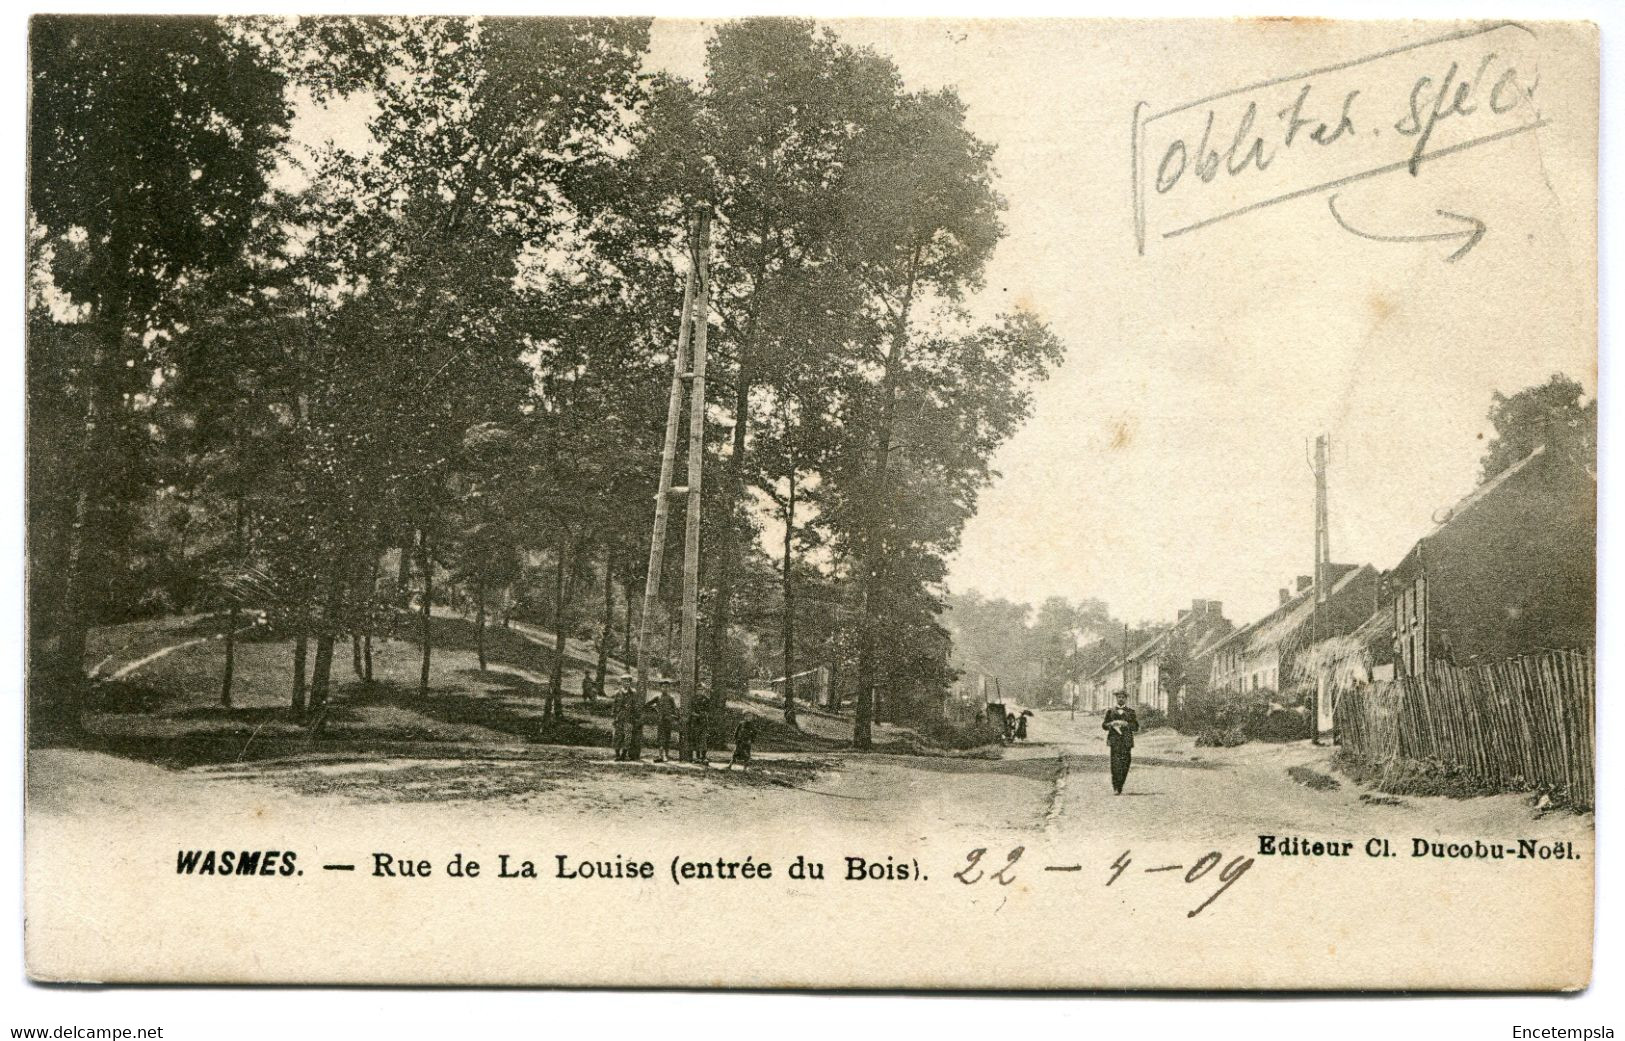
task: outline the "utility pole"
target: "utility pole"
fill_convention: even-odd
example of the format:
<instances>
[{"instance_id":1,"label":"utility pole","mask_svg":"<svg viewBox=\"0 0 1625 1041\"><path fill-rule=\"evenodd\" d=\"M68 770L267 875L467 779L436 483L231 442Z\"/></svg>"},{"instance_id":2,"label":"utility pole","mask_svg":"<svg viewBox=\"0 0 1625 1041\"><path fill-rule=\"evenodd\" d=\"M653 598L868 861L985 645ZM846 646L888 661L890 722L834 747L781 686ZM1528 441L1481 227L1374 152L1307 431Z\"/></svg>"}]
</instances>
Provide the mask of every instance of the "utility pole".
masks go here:
<instances>
[{"instance_id":1,"label":"utility pole","mask_svg":"<svg viewBox=\"0 0 1625 1041\"><path fill-rule=\"evenodd\" d=\"M1124 623L1122 639L1122 663L1121 674L1122 690L1128 694L1129 676L1129 623Z\"/></svg>"},{"instance_id":2,"label":"utility pole","mask_svg":"<svg viewBox=\"0 0 1625 1041\"><path fill-rule=\"evenodd\" d=\"M695 222L695 247L696 295L691 367L686 376L689 387L690 411L687 468L688 472L681 633L681 708L683 719L679 757L686 759L692 752L695 700L699 685L697 637L702 474L706 399L705 389L709 303L708 249L710 213L708 209L699 209ZM701 720L700 725L709 726L710 720Z\"/></svg>"},{"instance_id":3,"label":"utility pole","mask_svg":"<svg viewBox=\"0 0 1625 1041\"><path fill-rule=\"evenodd\" d=\"M1322 434L1316 437L1314 452L1315 502L1315 567L1316 605L1324 604L1327 598L1326 581L1330 557L1328 515L1327 475L1329 444L1329 435Z\"/></svg>"},{"instance_id":4,"label":"utility pole","mask_svg":"<svg viewBox=\"0 0 1625 1041\"><path fill-rule=\"evenodd\" d=\"M1313 469L1315 484L1315 563L1314 572L1315 602L1312 617L1312 631L1314 643L1318 643L1321 638L1321 612L1329 597L1330 563L1327 482L1329 434L1317 435L1314 446ZM1333 725L1329 689L1324 666L1317 668L1315 710L1313 737L1314 743L1319 744L1323 733L1330 735Z\"/></svg>"},{"instance_id":5,"label":"utility pole","mask_svg":"<svg viewBox=\"0 0 1625 1041\"><path fill-rule=\"evenodd\" d=\"M681 759L688 759L697 676L696 652L699 532L705 398L704 387L708 306L708 262L709 211L698 209L690 226L689 249L690 255L670 390L648 568L638 643L637 695L632 712L629 750L633 760L641 755L642 708L648 696L649 651L653 608L659 597L670 503L679 496L686 499L680 691L682 720L679 751ZM690 421L686 486L672 486L685 389L690 399Z\"/></svg>"}]
</instances>

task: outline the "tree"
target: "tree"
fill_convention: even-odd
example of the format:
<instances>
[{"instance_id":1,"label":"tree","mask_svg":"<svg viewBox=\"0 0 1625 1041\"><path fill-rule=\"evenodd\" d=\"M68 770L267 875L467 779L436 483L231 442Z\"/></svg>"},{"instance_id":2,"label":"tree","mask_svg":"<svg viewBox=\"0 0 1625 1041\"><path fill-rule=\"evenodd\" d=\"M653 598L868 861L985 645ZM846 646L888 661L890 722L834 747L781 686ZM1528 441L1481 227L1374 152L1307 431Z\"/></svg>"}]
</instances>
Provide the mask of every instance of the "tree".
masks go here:
<instances>
[{"instance_id":1,"label":"tree","mask_svg":"<svg viewBox=\"0 0 1625 1041\"><path fill-rule=\"evenodd\" d=\"M163 308L177 286L233 257L262 198L290 119L282 72L272 55L214 19L41 16L33 19L30 36L29 208L31 217L49 242L73 246L81 262L51 267L53 290L84 310L83 323L94 331L94 348L85 363L81 459L95 463L57 476L75 489L71 526L54 535L70 546L52 680L61 687L60 724L77 726L74 692L83 673L86 632L107 607L107 580L119 565L125 539L118 483L100 479L111 469L135 465L140 439L120 436L130 405L149 377L146 334L163 323Z\"/></svg>"},{"instance_id":2,"label":"tree","mask_svg":"<svg viewBox=\"0 0 1625 1041\"><path fill-rule=\"evenodd\" d=\"M861 450L840 463L831 475L839 506L828 511L852 559L861 562L857 580L863 593L855 742L863 748L874 711L874 693L911 653L899 634L926 631L920 612L940 612L944 558L955 550L965 522L974 514L980 490L995 478L990 458L1026 417L1031 407L1030 386L1060 360L1063 347L1045 325L1021 311L969 331L921 335L908 351L887 350L896 363L862 395L854 395L847 422Z\"/></svg>"},{"instance_id":3,"label":"tree","mask_svg":"<svg viewBox=\"0 0 1625 1041\"><path fill-rule=\"evenodd\" d=\"M352 433L353 472L371 481L369 503L386 505L393 517L386 527L402 547L402 577L410 554L420 577L420 692L429 690L435 570L455 560L456 505L468 432L483 424L516 425L529 409L536 366L550 362L531 331L546 318L549 256L580 243L603 206L602 178L623 119L639 96L638 63L647 39L647 21L578 19L369 18L314 22L312 37L341 50L378 107L369 125L378 148L363 155L327 154L319 170L335 231L330 261L347 288L337 321L350 397L338 423ZM487 545L480 575L494 565Z\"/></svg>"},{"instance_id":4,"label":"tree","mask_svg":"<svg viewBox=\"0 0 1625 1041\"><path fill-rule=\"evenodd\" d=\"M1070 678L1081 625L1080 613L1063 597L1049 597L1039 606L1034 619L1032 638L1036 658L1037 672L1033 692L1035 700L1049 700L1057 697L1063 684Z\"/></svg>"},{"instance_id":5,"label":"tree","mask_svg":"<svg viewBox=\"0 0 1625 1041\"><path fill-rule=\"evenodd\" d=\"M819 477L844 447L837 417L845 390L836 350L827 345L841 343L833 334L830 340L815 339L795 355L796 363L783 366L766 400L758 426L756 479L758 490L771 502L775 520L783 527L778 568L781 666L784 678L784 720L796 725L795 701L797 599L798 558L825 545L825 536L817 524ZM822 330L835 334L834 322L807 323L809 334Z\"/></svg>"},{"instance_id":6,"label":"tree","mask_svg":"<svg viewBox=\"0 0 1625 1041\"><path fill-rule=\"evenodd\" d=\"M671 220L703 201L718 214L711 270L714 307L720 323L712 385L730 391L731 439L720 481L724 522L708 540L714 583L708 627L713 690L721 700L739 687L728 642L742 560L755 535L749 489L759 481L752 459L751 433L764 403L762 389L777 386L785 366L798 364L803 347L845 339L831 327L862 313L857 288L836 249L841 242L837 204L852 149L872 113L884 110L897 90L896 71L874 53L845 46L807 20L749 19L722 25L708 45L706 81L697 88L672 79L658 81L640 139L639 156Z\"/></svg>"},{"instance_id":7,"label":"tree","mask_svg":"<svg viewBox=\"0 0 1625 1041\"><path fill-rule=\"evenodd\" d=\"M275 492L287 486L286 466L302 456L303 372L306 336L314 319L309 301L308 268L290 250L289 224L300 217L293 199L279 198L257 216L237 258L206 275L200 275L179 294L172 329L156 342L164 392L151 427L183 460L171 484L204 505L204 521L215 547L209 563L207 603L228 607L220 701L232 705L236 634L245 602L258 597L266 608L278 607L263 557L254 554L254 532L261 518L276 513L281 504Z\"/></svg>"},{"instance_id":8,"label":"tree","mask_svg":"<svg viewBox=\"0 0 1625 1041\"><path fill-rule=\"evenodd\" d=\"M887 332L882 343L862 356L876 389L871 425L873 453L863 484L876 512L854 545L863 593L858 696L853 739L858 748L868 748L875 687L880 674L877 639L893 604L888 601L899 542L887 537L888 513L898 506L891 458L900 405L915 364L910 341L916 298L929 293L950 303L979 284L982 268L1002 232L997 216L1004 203L992 186L991 149L964 128L964 107L951 91L905 96L893 107L883 128L865 137L854 175L855 188L843 195L843 227L853 238L853 254Z\"/></svg>"},{"instance_id":9,"label":"tree","mask_svg":"<svg viewBox=\"0 0 1625 1041\"><path fill-rule=\"evenodd\" d=\"M1480 483L1487 482L1543 445L1550 451L1571 456L1583 465L1595 466L1597 441L1597 407L1595 398L1582 405L1583 387L1576 381L1559 372L1545 383L1530 387L1508 396L1497 391L1493 395L1488 417L1495 431L1480 462Z\"/></svg>"}]
</instances>

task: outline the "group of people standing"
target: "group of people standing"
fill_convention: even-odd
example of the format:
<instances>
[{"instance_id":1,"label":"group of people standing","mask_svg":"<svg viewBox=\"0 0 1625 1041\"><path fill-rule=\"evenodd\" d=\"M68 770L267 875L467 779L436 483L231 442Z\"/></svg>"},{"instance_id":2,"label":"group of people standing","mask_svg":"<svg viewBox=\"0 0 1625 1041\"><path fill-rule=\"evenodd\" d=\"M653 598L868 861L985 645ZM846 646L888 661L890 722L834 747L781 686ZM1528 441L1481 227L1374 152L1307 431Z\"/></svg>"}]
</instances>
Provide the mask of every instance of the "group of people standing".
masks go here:
<instances>
[{"instance_id":1,"label":"group of people standing","mask_svg":"<svg viewBox=\"0 0 1625 1041\"><path fill-rule=\"evenodd\" d=\"M616 761L631 761L638 693L632 675L620 677L612 708L612 740ZM661 680L658 684L658 693L643 705L643 720L653 719L656 727L657 762L664 763L671 759L673 734L682 727L677 703L670 692L669 681ZM701 689L694 692L688 754L691 761L708 765L711 706L707 692ZM733 737L734 750L728 768L736 764L748 770L755 736L755 721L746 715L735 725Z\"/></svg>"}]
</instances>

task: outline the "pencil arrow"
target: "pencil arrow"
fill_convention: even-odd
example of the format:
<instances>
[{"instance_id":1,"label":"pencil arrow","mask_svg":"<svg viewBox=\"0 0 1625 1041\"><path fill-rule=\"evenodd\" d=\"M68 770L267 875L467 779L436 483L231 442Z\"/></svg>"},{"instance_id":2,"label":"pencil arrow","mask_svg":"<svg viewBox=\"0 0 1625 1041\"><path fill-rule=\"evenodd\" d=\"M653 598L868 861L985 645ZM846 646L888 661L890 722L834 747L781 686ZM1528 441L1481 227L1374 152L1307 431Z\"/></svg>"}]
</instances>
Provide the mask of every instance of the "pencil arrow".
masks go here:
<instances>
[{"instance_id":1,"label":"pencil arrow","mask_svg":"<svg viewBox=\"0 0 1625 1041\"><path fill-rule=\"evenodd\" d=\"M1382 235L1363 231L1350 225L1339 212L1336 205L1337 195L1331 195L1328 200L1328 207L1335 221L1345 230L1359 237L1373 241L1393 243L1413 243L1439 241L1464 240L1454 252L1444 258L1446 262L1454 262L1466 254L1482 239L1487 229L1486 224L1477 218L1439 209L1435 212L1441 217L1460 222L1468 226L1440 232L1409 235Z\"/></svg>"}]
</instances>

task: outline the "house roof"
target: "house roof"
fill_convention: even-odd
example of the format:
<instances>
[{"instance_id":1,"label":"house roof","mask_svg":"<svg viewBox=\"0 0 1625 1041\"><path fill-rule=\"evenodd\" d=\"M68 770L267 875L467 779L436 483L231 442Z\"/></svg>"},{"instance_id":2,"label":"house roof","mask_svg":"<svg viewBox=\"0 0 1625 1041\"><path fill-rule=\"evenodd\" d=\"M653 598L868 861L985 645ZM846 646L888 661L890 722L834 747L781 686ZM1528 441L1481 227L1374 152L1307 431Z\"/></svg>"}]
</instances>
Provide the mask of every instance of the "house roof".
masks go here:
<instances>
[{"instance_id":1,"label":"house roof","mask_svg":"<svg viewBox=\"0 0 1625 1041\"><path fill-rule=\"evenodd\" d=\"M1114 659L1106 662L1090 673L1086 676L1086 680L1093 680L1101 678L1122 667L1122 660Z\"/></svg>"},{"instance_id":2,"label":"house roof","mask_svg":"<svg viewBox=\"0 0 1625 1041\"><path fill-rule=\"evenodd\" d=\"M1541 444L1524 457L1456 502L1422 539L1417 540L1393 569L1395 573L1402 571L1413 563L1425 542L1450 528L1475 506L1501 493L1511 484L1537 469L1539 464L1552 460L1545 446ZM1582 468L1594 483L1597 477L1595 467L1588 466Z\"/></svg>"},{"instance_id":3,"label":"house roof","mask_svg":"<svg viewBox=\"0 0 1625 1041\"><path fill-rule=\"evenodd\" d=\"M1214 626L1202 637L1192 649L1191 654L1192 658L1200 658L1210 654L1233 635L1236 630L1233 626Z\"/></svg>"},{"instance_id":4,"label":"house roof","mask_svg":"<svg viewBox=\"0 0 1625 1041\"><path fill-rule=\"evenodd\" d=\"M1313 618L1316 594L1315 584L1311 583L1261 619L1239 628L1209 648L1209 653L1216 653L1224 649L1237 649L1252 652L1283 643L1292 637ZM1330 599L1349 586L1363 571L1372 571L1369 565L1327 564L1327 568L1336 576L1328 593Z\"/></svg>"},{"instance_id":5,"label":"house roof","mask_svg":"<svg viewBox=\"0 0 1625 1041\"><path fill-rule=\"evenodd\" d=\"M1128 655L1129 660L1140 660L1167 640L1172 630L1166 629L1157 633L1137 646Z\"/></svg>"},{"instance_id":6,"label":"house roof","mask_svg":"<svg viewBox=\"0 0 1625 1041\"><path fill-rule=\"evenodd\" d=\"M1325 638L1316 643L1304 663L1307 668L1313 668L1320 664L1335 664L1345 660L1364 659L1369 650L1388 644L1392 641L1394 632L1394 615L1392 610L1380 607L1350 632Z\"/></svg>"},{"instance_id":7,"label":"house roof","mask_svg":"<svg viewBox=\"0 0 1625 1041\"><path fill-rule=\"evenodd\" d=\"M1127 661L1141 661L1147 659L1166 646L1176 633L1193 631L1201 633L1191 654L1206 653L1221 638L1228 633L1231 623L1217 614L1201 616L1185 615L1172 624L1166 624L1134 646L1127 654ZM1125 660L1123 654L1118 654L1083 676L1085 682L1100 679L1122 668Z\"/></svg>"},{"instance_id":8,"label":"house roof","mask_svg":"<svg viewBox=\"0 0 1625 1041\"><path fill-rule=\"evenodd\" d=\"M1473 506L1495 493L1537 459L1545 454L1545 445L1537 447L1528 455L1477 487L1448 510L1444 518L1436 523L1429 536L1436 534L1447 527Z\"/></svg>"}]
</instances>

